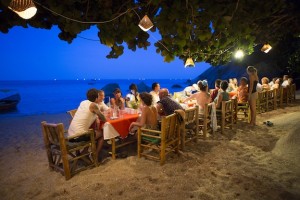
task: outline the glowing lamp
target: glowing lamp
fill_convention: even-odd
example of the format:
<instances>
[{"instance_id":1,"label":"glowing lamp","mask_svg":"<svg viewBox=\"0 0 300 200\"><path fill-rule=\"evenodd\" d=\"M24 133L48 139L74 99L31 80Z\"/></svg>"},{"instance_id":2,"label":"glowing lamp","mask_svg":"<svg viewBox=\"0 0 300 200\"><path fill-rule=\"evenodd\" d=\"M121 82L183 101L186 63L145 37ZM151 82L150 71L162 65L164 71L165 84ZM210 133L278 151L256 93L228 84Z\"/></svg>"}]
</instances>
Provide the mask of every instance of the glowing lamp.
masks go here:
<instances>
[{"instance_id":1,"label":"glowing lamp","mask_svg":"<svg viewBox=\"0 0 300 200\"><path fill-rule=\"evenodd\" d=\"M140 21L138 26L144 31L146 32L152 28L153 26L153 24L147 15L145 15Z\"/></svg>"},{"instance_id":2,"label":"glowing lamp","mask_svg":"<svg viewBox=\"0 0 300 200\"><path fill-rule=\"evenodd\" d=\"M195 67L195 66L194 62L192 58L187 58L186 62L185 63L185 67Z\"/></svg>"},{"instance_id":3,"label":"glowing lamp","mask_svg":"<svg viewBox=\"0 0 300 200\"><path fill-rule=\"evenodd\" d=\"M267 53L272 49L272 46L268 44L264 44L262 48L261 49L262 52Z\"/></svg>"},{"instance_id":4,"label":"glowing lamp","mask_svg":"<svg viewBox=\"0 0 300 200\"><path fill-rule=\"evenodd\" d=\"M10 9L17 14L22 18L25 19L29 19L33 17L36 14L37 10L37 9L34 4L32 0L12 0L9 5L8 8Z\"/></svg>"},{"instance_id":5,"label":"glowing lamp","mask_svg":"<svg viewBox=\"0 0 300 200\"><path fill-rule=\"evenodd\" d=\"M238 59L240 59L244 57L244 52L242 50L238 50L235 54L235 58Z\"/></svg>"}]
</instances>

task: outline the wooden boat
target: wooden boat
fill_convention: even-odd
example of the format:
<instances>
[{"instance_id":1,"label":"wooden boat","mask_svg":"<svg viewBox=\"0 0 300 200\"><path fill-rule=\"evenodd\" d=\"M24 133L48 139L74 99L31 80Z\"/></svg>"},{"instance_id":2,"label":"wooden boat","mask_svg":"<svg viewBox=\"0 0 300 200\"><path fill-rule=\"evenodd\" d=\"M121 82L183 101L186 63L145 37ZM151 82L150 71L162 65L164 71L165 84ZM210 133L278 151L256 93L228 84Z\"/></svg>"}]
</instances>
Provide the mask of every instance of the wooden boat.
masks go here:
<instances>
[{"instance_id":1,"label":"wooden boat","mask_svg":"<svg viewBox=\"0 0 300 200\"><path fill-rule=\"evenodd\" d=\"M12 109L16 108L16 107L19 102L21 98L19 93L15 91L11 90L0 90L0 111L8 111Z\"/></svg>"}]
</instances>

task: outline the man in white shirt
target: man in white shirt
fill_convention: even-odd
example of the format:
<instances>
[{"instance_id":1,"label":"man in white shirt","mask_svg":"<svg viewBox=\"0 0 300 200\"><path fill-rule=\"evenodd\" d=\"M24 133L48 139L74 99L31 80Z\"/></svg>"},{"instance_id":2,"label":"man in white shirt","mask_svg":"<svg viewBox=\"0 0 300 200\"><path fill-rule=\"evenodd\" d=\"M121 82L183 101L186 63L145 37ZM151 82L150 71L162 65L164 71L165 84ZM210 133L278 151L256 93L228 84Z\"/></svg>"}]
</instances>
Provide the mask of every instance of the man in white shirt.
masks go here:
<instances>
[{"instance_id":1,"label":"man in white shirt","mask_svg":"<svg viewBox=\"0 0 300 200\"><path fill-rule=\"evenodd\" d=\"M98 104L100 101L98 94L98 90L96 89L90 89L87 93L87 100L82 101L79 106L72 120L68 130L68 134L69 136L73 136L78 135L78 137L74 138L74 142L78 142L85 139L82 135L84 133L88 131L97 118L104 122L107 120L100 110L98 106ZM103 131L98 129L95 129L95 138L97 141L96 155L98 159L98 157L103 145L104 140L103 135Z\"/></svg>"},{"instance_id":2,"label":"man in white shirt","mask_svg":"<svg viewBox=\"0 0 300 200\"><path fill-rule=\"evenodd\" d=\"M159 93L160 87L159 83L156 82L152 84L152 91L150 93L152 96L153 101L152 104L156 106L157 102L160 100L159 97Z\"/></svg>"},{"instance_id":3,"label":"man in white shirt","mask_svg":"<svg viewBox=\"0 0 300 200\"><path fill-rule=\"evenodd\" d=\"M106 111L110 109L104 102L105 94L103 90L99 90L98 93L99 102L98 105L101 112L102 112Z\"/></svg>"}]
</instances>

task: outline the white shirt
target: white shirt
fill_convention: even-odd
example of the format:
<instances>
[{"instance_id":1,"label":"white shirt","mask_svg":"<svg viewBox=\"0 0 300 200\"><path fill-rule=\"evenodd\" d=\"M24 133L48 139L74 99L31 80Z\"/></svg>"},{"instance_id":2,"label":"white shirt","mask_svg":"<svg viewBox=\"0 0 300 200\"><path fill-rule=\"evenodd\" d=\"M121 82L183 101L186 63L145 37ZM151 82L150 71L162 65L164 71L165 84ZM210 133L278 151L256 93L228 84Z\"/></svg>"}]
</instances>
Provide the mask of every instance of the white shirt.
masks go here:
<instances>
[{"instance_id":1,"label":"white shirt","mask_svg":"<svg viewBox=\"0 0 300 200\"><path fill-rule=\"evenodd\" d=\"M151 91L150 94L151 94L153 99L152 102L153 106L154 104L155 106L160 99L158 93L154 91Z\"/></svg>"},{"instance_id":2,"label":"white shirt","mask_svg":"<svg viewBox=\"0 0 300 200\"><path fill-rule=\"evenodd\" d=\"M108 107L103 101L98 104L99 109L101 112L106 111L110 108Z\"/></svg>"},{"instance_id":3,"label":"white shirt","mask_svg":"<svg viewBox=\"0 0 300 200\"><path fill-rule=\"evenodd\" d=\"M89 109L90 105L94 102L92 102L88 100L85 100L81 102L77 110L73 119L72 120L68 130L68 134L69 136L80 135L88 131L90 127L93 123L96 120L97 116L96 114L91 112Z\"/></svg>"},{"instance_id":4,"label":"white shirt","mask_svg":"<svg viewBox=\"0 0 300 200\"><path fill-rule=\"evenodd\" d=\"M286 81L283 81L282 86L283 87L285 87L289 85L288 80L284 80Z\"/></svg>"}]
</instances>

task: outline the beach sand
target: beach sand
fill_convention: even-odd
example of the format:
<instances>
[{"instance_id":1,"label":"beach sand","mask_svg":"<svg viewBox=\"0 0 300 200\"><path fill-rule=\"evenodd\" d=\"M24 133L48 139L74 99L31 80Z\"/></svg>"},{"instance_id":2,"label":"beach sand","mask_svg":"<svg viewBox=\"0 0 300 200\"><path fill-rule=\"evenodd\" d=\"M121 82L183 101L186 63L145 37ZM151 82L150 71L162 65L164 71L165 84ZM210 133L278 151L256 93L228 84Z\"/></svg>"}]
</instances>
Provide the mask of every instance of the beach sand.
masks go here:
<instances>
[{"instance_id":1,"label":"beach sand","mask_svg":"<svg viewBox=\"0 0 300 200\"><path fill-rule=\"evenodd\" d=\"M160 166L158 162L132 156L122 159L110 160L95 168L81 172L73 177L68 181L59 173L49 170L42 135L40 121L69 123L69 117L66 113L50 115L27 116L14 118L10 117L0 119L0 199L202 199L206 200L215 199L290 199L300 199L300 104L299 99L296 104L280 109L258 115L258 126L250 128L245 122L238 121L233 130L227 130L223 136L219 132L206 140L200 140L196 143L191 143L186 146L186 150L179 156L170 153L165 165ZM269 127L262 123L267 120L273 122L275 126Z\"/></svg>"}]
</instances>

